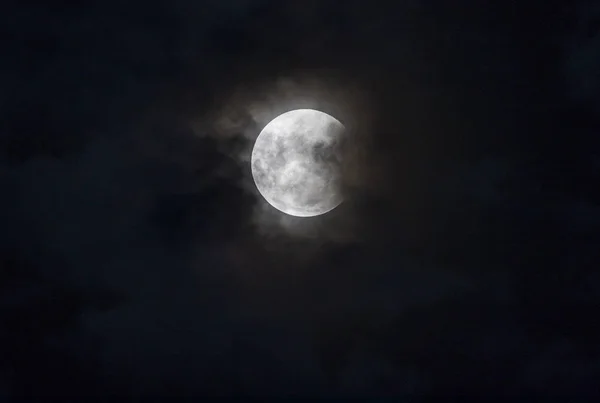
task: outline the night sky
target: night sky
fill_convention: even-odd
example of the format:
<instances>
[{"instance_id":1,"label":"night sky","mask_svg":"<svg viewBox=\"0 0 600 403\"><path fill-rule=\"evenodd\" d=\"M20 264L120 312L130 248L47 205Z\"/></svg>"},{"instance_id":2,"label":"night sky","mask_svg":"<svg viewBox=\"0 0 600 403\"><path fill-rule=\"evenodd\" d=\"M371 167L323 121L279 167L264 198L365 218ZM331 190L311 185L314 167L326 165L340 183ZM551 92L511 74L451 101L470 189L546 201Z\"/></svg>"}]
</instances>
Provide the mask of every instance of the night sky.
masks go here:
<instances>
[{"instance_id":1,"label":"night sky","mask_svg":"<svg viewBox=\"0 0 600 403\"><path fill-rule=\"evenodd\" d=\"M341 0L71 1L8 1L0 6L0 398L17 401L60 396L141 398L198 397L398 397L413 402L422 398L541 397L596 401L600 394L600 12L597 2L434 0L377 1ZM264 202L252 180L249 159L254 140L264 125L282 112L299 108L321 109L343 122L351 136L343 172L345 202L327 215L309 218L288 217Z\"/></svg>"}]
</instances>

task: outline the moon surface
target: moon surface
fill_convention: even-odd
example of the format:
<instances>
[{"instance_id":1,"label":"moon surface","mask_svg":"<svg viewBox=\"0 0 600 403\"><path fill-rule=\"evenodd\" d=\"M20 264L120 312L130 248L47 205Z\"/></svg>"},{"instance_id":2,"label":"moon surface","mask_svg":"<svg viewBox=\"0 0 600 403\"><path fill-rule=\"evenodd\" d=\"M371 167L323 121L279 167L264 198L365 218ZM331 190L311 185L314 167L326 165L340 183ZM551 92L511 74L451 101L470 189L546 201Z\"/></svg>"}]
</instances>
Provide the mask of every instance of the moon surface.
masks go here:
<instances>
[{"instance_id":1,"label":"moon surface","mask_svg":"<svg viewBox=\"0 0 600 403\"><path fill-rule=\"evenodd\" d=\"M310 109L300 109L283 113L267 124L258 136L252 152L251 165L253 178L259 191L269 204L284 213L299 217L310 217L324 214L334 209L342 202L340 165L342 156L341 151L342 138L345 128L341 122L326 113Z\"/></svg>"}]
</instances>

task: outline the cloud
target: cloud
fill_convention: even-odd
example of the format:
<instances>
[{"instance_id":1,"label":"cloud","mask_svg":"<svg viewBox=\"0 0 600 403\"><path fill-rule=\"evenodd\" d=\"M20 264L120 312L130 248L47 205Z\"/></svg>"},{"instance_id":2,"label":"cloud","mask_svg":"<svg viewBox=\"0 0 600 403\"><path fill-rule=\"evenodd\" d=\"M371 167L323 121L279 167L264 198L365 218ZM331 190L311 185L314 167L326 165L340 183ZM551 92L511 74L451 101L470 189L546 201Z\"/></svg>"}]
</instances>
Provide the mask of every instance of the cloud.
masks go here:
<instances>
[{"instance_id":1,"label":"cloud","mask_svg":"<svg viewBox=\"0 0 600 403\"><path fill-rule=\"evenodd\" d=\"M77 357L66 372L53 371L66 391L77 368L99 367L85 376L107 385L104 390L139 395L182 393L194 394L363 393L423 393L452 383L467 390L477 380L499 391L503 385L518 388L519 360L532 346L523 323L553 314L546 306L581 285L581 300L593 303L595 278L585 275L569 284L550 280L560 262L555 257L568 250L572 266L594 262L593 241L569 245L561 235L567 226L571 237L590 237L596 215L594 203L564 204L542 185L550 175L527 170L509 154L486 158L487 135L521 123L499 121L501 114L481 118L468 107L482 99L477 90L488 78L469 74L487 64L465 69L465 56L478 47L492 49L485 60L497 60L496 46L446 44L455 15L431 17L427 7L399 4L393 10L331 3L268 6L268 2L212 2L208 4L184 1L140 6L130 3L114 8L106 2L54 16L25 9L6 28L22 41L6 50L14 64L0 78L8 90L1 95L3 153L0 176L1 241L14 252L28 282L47 285L16 290L1 306L18 301L35 312L47 313L38 301L57 301L47 316L67 317L66 326L52 335L43 333L40 351L29 354L30 364L46 354L56 360ZM322 109L343 121L354 137L344 169L348 198L337 210L317 219L303 220L281 214L266 205L254 187L248 165L251 146L263 125L282 111L301 107ZM533 388L538 390L558 370L541 368L566 357L579 369L582 352L542 352L531 364ZM441 64L420 54L432 49L446 56L456 51L462 56ZM421 23L442 30L420 43L415 38ZM403 17L403 39L394 39L398 21L375 18L382 13ZM443 71L459 81L449 87L433 73ZM460 365L470 369L472 378L455 376ZM496 362L507 378L493 378ZM465 78L476 84L461 94ZM42 367L36 380L53 372ZM34 46L29 42L43 37L50 40ZM27 366L17 377L27 381Z\"/></svg>"},{"instance_id":2,"label":"cloud","mask_svg":"<svg viewBox=\"0 0 600 403\"><path fill-rule=\"evenodd\" d=\"M307 108L322 110L342 120L346 126L350 139L345 157L346 188L359 185L358 175L356 167L363 166L364 161L359 161L360 144L365 134L357 131L357 116L364 115L367 122L368 110L361 110L356 89L334 78L336 72L323 72L319 73L301 72L296 75L274 79L265 78L254 84L239 84L232 95L223 99L220 105L208 114L198 116L192 123L193 131L201 138L208 136L215 141L220 152L238 165L243 174L235 179L239 186L255 199L252 220L258 232L263 234L295 236L317 238L329 241L341 241L358 237L354 227L356 219L350 211L351 203L347 204L345 218L336 220L326 217L313 220L298 220L275 211L266 203L257 191L250 173L250 156L255 139L266 124L281 113L294 109Z\"/></svg>"}]
</instances>

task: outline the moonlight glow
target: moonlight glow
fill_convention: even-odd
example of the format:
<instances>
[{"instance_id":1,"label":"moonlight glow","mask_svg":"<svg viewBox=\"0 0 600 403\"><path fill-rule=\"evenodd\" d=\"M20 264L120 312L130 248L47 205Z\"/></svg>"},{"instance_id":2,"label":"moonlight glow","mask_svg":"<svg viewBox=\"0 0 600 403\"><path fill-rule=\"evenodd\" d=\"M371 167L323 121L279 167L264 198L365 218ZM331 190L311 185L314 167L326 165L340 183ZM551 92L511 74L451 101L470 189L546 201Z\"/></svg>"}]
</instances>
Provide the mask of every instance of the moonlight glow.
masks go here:
<instances>
[{"instance_id":1,"label":"moonlight glow","mask_svg":"<svg viewBox=\"0 0 600 403\"><path fill-rule=\"evenodd\" d=\"M300 217L308 217L320 215L329 212L342 202L340 183L341 143L344 127L339 121L326 113L309 109L299 109L282 114L266 125L259 135L252 151L251 164L253 178L260 193L273 207L287 214Z\"/></svg>"}]
</instances>

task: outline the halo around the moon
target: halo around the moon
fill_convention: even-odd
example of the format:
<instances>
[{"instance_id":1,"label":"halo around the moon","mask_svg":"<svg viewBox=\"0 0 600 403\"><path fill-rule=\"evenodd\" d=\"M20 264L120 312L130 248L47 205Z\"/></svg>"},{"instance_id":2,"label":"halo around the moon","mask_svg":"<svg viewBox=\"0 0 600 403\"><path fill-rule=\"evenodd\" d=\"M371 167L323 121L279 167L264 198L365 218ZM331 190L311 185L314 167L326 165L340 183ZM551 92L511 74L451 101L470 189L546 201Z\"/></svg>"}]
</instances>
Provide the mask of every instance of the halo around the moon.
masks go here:
<instances>
[{"instance_id":1,"label":"halo around the moon","mask_svg":"<svg viewBox=\"0 0 600 403\"><path fill-rule=\"evenodd\" d=\"M342 156L341 147L344 125L333 117L325 113L310 109L298 109L280 115L267 124L258 136L252 152L251 165L253 178L260 193L270 205L287 214L299 217L309 217L324 214L336 208L342 201L340 168Z\"/></svg>"}]
</instances>

